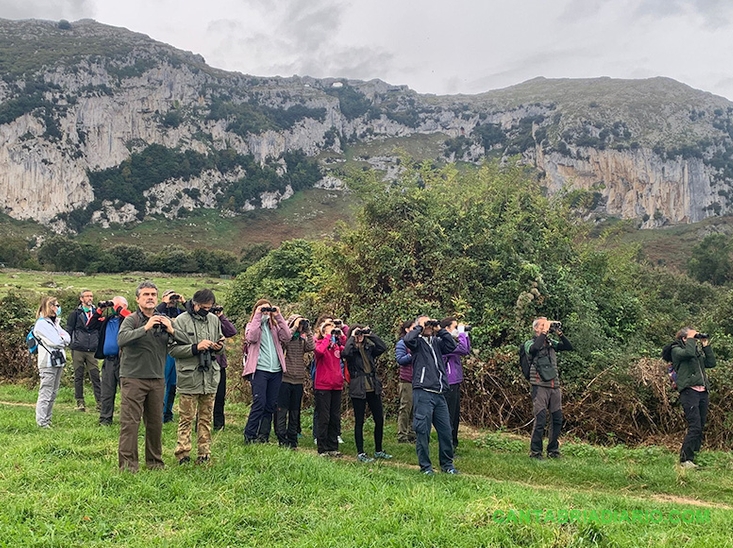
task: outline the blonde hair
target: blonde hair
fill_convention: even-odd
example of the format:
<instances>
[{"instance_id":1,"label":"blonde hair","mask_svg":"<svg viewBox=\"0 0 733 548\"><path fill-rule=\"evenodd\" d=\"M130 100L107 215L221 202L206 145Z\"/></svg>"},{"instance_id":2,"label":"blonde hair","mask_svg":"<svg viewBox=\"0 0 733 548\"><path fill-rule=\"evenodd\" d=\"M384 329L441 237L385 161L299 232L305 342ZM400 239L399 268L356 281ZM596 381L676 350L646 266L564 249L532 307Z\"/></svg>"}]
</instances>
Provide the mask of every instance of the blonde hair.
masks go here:
<instances>
[{"instance_id":1,"label":"blonde hair","mask_svg":"<svg viewBox=\"0 0 733 548\"><path fill-rule=\"evenodd\" d=\"M36 314L36 318L47 317L56 317L56 308L57 298L52 296L43 296L41 298L39 307Z\"/></svg>"}]
</instances>

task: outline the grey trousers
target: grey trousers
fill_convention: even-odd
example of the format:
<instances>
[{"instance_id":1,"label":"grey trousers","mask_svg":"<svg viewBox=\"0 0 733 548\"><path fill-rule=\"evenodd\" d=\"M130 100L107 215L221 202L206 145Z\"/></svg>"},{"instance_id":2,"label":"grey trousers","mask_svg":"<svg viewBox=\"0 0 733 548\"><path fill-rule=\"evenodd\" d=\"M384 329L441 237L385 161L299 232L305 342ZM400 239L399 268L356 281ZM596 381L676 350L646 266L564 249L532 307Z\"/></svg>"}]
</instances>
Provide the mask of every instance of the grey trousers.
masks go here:
<instances>
[{"instance_id":1,"label":"grey trousers","mask_svg":"<svg viewBox=\"0 0 733 548\"><path fill-rule=\"evenodd\" d=\"M58 391L64 368L62 367L43 367L39 369L40 383L38 397L36 408L36 421L39 426L46 426L50 425L53 407Z\"/></svg>"},{"instance_id":2,"label":"grey trousers","mask_svg":"<svg viewBox=\"0 0 733 548\"><path fill-rule=\"evenodd\" d=\"M101 386L98 361L94 356L94 352L85 352L77 350L72 350L72 358L74 369L75 395L76 400L83 400L84 376L87 371L92 385L95 402L99 402L101 398Z\"/></svg>"}]
</instances>

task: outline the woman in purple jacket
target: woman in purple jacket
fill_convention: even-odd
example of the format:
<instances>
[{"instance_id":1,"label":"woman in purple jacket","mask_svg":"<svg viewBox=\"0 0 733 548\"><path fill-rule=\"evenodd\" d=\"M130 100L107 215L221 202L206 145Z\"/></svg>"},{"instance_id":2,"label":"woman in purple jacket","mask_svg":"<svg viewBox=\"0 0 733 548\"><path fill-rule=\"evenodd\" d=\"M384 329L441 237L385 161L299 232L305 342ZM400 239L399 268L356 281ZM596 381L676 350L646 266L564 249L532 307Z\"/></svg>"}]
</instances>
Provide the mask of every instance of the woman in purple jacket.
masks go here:
<instances>
[{"instance_id":1,"label":"woman in purple jacket","mask_svg":"<svg viewBox=\"0 0 733 548\"><path fill-rule=\"evenodd\" d=\"M459 325L455 317L447 317L442 320L440 325L448 331L453 337L457 341L457 345L454 351L443 356L446 364L446 370L448 378L449 390L446 396L452 430L452 440L454 452L458 445L458 432L460 417L461 384L463 380L463 371L461 361L461 357L470 354L471 349L470 340L463 324Z\"/></svg>"},{"instance_id":2,"label":"woman in purple jacket","mask_svg":"<svg viewBox=\"0 0 733 548\"><path fill-rule=\"evenodd\" d=\"M227 359L224 351L220 354L216 354L214 359L219 363L220 369L220 380L215 398L213 414L213 429L216 431L222 430L225 425L224 407L226 392L226 377ZM224 337L229 338L237 334L237 330L233 323L226 317L221 307L217 307L215 313L220 320L222 333Z\"/></svg>"},{"instance_id":3,"label":"woman in purple jacket","mask_svg":"<svg viewBox=\"0 0 733 548\"><path fill-rule=\"evenodd\" d=\"M256 302L250 321L245 328L245 360L243 376L251 382L253 401L244 434L245 443L268 443L273 416L275 412L283 373L286 369L283 347L291 338L291 332L278 307L274 306L267 299L261 299Z\"/></svg>"}]
</instances>

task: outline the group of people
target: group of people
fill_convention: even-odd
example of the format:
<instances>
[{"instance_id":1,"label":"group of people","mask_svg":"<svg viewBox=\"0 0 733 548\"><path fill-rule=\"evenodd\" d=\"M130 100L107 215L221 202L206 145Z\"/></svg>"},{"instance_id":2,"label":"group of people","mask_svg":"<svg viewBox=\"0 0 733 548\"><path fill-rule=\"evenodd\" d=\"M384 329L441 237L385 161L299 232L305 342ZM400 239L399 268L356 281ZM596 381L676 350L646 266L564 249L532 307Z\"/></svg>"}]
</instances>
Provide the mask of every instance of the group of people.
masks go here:
<instances>
[{"instance_id":1,"label":"group of people","mask_svg":"<svg viewBox=\"0 0 733 548\"><path fill-rule=\"evenodd\" d=\"M65 362L65 347L72 350L77 410L85 410L83 387L85 372L91 378L101 426L112 422L117 386L121 393L118 459L120 470L138 471L138 435L141 418L145 425L145 463L148 468L162 468L162 424L173 419L173 400L178 392L179 415L175 455L180 465L191 462L193 428L196 424L197 438L196 463L203 464L210 460L211 431L224 428L224 398L226 390L225 340L238 332L209 289L198 290L188 302L172 290L166 291L160 304L156 285L148 280L136 287L137 312L130 312L124 296L94 305L92 291L81 291L79 307L69 316L66 329L61 328L59 303L53 296L42 297L33 332L38 341L39 393L35 418L40 427L50 427L53 407ZM314 434L319 456L339 457L342 393L346 384L354 413L357 460L361 462L392 458L383 448L384 417L381 380L377 374L376 359L388 351L386 343L367 325L347 325L337 318L323 314L312 327L308 319L294 313L285 320L278 306L263 298L256 303L245 329L243 345L243 376L252 386L252 404L244 432L244 443L267 443L273 427L280 446L296 449L301 432L300 415L305 382L311 377L314 397ZM430 429L436 427L440 469L447 474L458 474L453 462L457 446L463 373L461 358L472 352L468 328L452 316L439 321L424 315L403 324L393 356L399 369L398 443L414 443L422 474L435 474L429 455ZM520 346L520 355L526 356L526 375L531 386L534 420L529 457L543 459L543 439L549 415L548 458L560 458L559 437L563 421L557 352L574 349L558 323L541 316L533 322L534 337ZM671 356L689 429L679 457L683 466L693 467L695 454L700 449L708 405L706 368L714 367L716 361L708 340L689 327L679 331ZM365 450L363 429L368 406L374 421L374 451L371 456ZM100 380L97 359L104 360Z\"/></svg>"}]
</instances>

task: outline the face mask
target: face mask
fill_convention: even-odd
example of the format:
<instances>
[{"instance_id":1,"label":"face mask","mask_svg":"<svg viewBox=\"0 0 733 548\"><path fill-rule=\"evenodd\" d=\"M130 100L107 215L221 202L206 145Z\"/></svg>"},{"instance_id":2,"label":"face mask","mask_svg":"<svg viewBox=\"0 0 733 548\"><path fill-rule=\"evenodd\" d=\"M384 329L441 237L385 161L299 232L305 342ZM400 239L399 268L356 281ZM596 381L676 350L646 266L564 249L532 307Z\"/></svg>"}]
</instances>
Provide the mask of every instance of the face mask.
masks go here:
<instances>
[{"instance_id":1,"label":"face mask","mask_svg":"<svg viewBox=\"0 0 733 548\"><path fill-rule=\"evenodd\" d=\"M209 313L211 311L201 308L196 312L202 317L206 317Z\"/></svg>"},{"instance_id":2,"label":"face mask","mask_svg":"<svg viewBox=\"0 0 733 548\"><path fill-rule=\"evenodd\" d=\"M56 316L59 317L61 316L61 307L60 305L56 307Z\"/></svg>"},{"instance_id":3,"label":"face mask","mask_svg":"<svg viewBox=\"0 0 733 548\"><path fill-rule=\"evenodd\" d=\"M459 336L459 331L458 329L454 329L451 333L452 337L457 339Z\"/></svg>"}]
</instances>

